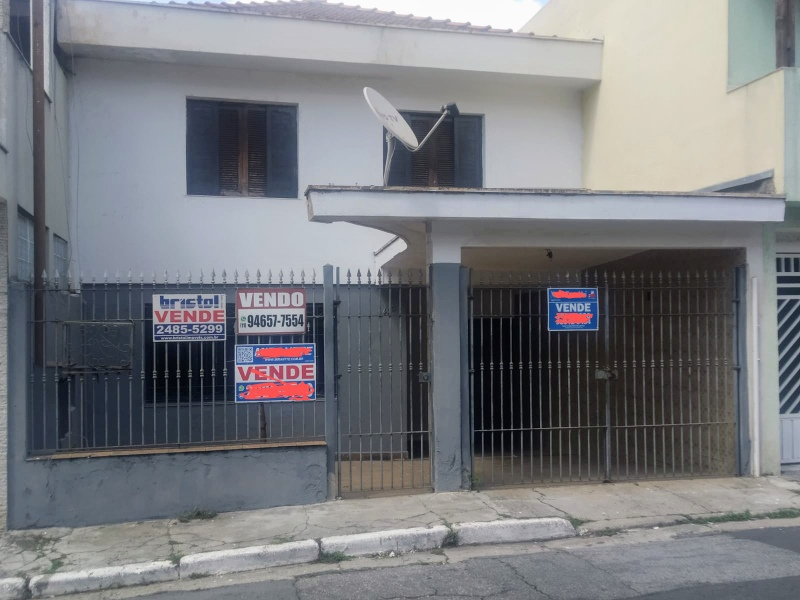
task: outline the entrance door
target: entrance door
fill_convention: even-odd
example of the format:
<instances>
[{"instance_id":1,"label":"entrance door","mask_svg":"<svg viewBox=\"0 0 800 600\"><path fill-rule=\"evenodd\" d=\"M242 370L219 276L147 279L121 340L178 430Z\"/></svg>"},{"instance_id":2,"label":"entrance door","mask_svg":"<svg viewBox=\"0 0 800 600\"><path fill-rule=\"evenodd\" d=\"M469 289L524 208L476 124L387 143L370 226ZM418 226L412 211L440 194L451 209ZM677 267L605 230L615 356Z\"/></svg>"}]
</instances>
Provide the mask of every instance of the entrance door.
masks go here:
<instances>
[{"instance_id":1,"label":"entrance door","mask_svg":"<svg viewBox=\"0 0 800 600\"><path fill-rule=\"evenodd\" d=\"M777 259L778 307L779 392L781 439L781 460L783 464L800 463L800 254L779 254Z\"/></svg>"},{"instance_id":2,"label":"entrance door","mask_svg":"<svg viewBox=\"0 0 800 600\"><path fill-rule=\"evenodd\" d=\"M473 433L472 480L477 487L545 482L593 481L735 474L736 415L732 278L728 272L643 273L638 271L492 277L473 272L471 287L471 404ZM599 300L599 331L548 331L547 288L598 288Z\"/></svg>"}]
</instances>

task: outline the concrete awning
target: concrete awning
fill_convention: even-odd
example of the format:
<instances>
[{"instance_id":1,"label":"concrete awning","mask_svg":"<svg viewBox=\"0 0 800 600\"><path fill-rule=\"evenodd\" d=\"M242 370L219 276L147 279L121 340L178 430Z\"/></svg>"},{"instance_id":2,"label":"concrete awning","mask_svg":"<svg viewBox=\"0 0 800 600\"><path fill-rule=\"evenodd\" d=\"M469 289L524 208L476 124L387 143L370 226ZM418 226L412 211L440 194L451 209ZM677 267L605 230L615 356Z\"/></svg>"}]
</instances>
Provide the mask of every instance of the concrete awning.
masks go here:
<instances>
[{"instance_id":1,"label":"concrete awning","mask_svg":"<svg viewBox=\"0 0 800 600\"><path fill-rule=\"evenodd\" d=\"M651 248L735 248L747 245L747 240L760 235L762 224L784 221L785 198L772 195L752 194L592 191L580 189L482 189L310 186L306 192L309 221L322 223L345 222L393 233L405 243L386 245L378 262L384 264L403 253L403 266L428 262L461 262L463 249L490 248L572 248L617 250L622 253Z\"/></svg>"},{"instance_id":2,"label":"concrete awning","mask_svg":"<svg viewBox=\"0 0 800 600\"><path fill-rule=\"evenodd\" d=\"M58 3L56 27L60 47L73 57L178 63L252 69L270 69L294 72L386 77L411 76L418 84L420 77L458 76L482 85L523 82L574 89L586 89L601 81L603 44L595 40L577 40L512 33L413 28L373 23L334 22L323 16L316 18L289 18L266 13L256 5L218 4L145 3L127 0L71 0Z\"/></svg>"}]
</instances>

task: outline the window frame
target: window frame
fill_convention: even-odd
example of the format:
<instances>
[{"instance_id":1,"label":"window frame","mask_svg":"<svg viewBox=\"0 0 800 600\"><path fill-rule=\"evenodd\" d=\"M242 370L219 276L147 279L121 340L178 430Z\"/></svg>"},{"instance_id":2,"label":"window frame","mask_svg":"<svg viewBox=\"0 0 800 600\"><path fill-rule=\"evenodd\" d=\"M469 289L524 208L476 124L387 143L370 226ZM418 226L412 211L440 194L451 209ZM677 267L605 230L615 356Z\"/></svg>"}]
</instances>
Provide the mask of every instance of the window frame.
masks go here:
<instances>
[{"instance_id":1,"label":"window frame","mask_svg":"<svg viewBox=\"0 0 800 600\"><path fill-rule=\"evenodd\" d=\"M434 187L455 188L469 188L480 189L484 187L485 171L485 115L478 113L461 114L451 118L453 130L453 184L438 184ZM428 186L421 186L413 183L413 155L399 142L396 146L388 184L390 186L414 187L430 187L430 175ZM434 120L441 116L441 113L427 111L399 110L400 115L411 125L410 119L417 117ZM435 134L426 144L422 151L431 153L436 151ZM388 149L384 134L383 139L383 151L384 165ZM474 142L465 144L461 139L469 139L470 134Z\"/></svg>"},{"instance_id":2,"label":"window frame","mask_svg":"<svg viewBox=\"0 0 800 600\"><path fill-rule=\"evenodd\" d=\"M54 275L56 271L60 277L66 277L69 267L69 242L57 234L53 234L53 261ZM60 245L64 250L63 256L59 253Z\"/></svg>"},{"instance_id":3,"label":"window frame","mask_svg":"<svg viewBox=\"0 0 800 600\"><path fill-rule=\"evenodd\" d=\"M186 97L186 196L262 198L298 198L299 186L299 104L195 97ZM199 191L193 188L202 187L202 182L192 181L193 173L192 161L201 157L192 154L190 149L192 141L192 106L199 108L203 106L213 107L216 112L216 121L214 128L216 139L216 159L218 172L216 176L217 192ZM232 109L238 111L238 148L237 157L239 176L237 190L223 190L220 181L220 126L219 121L220 109ZM265 127L269 130L265 133L264 170L264 190L262 194L250 192L248 134L249 126L247 114L252 110L264 111L265 117ZM273 184L276 175L270 172L273 168L274 158L275 149L270 133L276 124L270 122L271 115L287 109L292 113L293 123L292 138L284 161L290 163L290 171L284 179L291 180L289 192L281 188L281 183ZM286 180L282 184L286 188Z\"/></svg>"},{"instance_id":4,"label":"window frame","mask_svg":"<svg viewBox=\"0 0 800 600\"><path fill-rule=\"evenodd\" d=\"M35 236L33 216L20 209L18 212L16 231L17 244L16 248L17 252L17 278L22 281L29 283L33 283L35 278L34 269ZM23 254L22 244L24 244L26 250ZM31 234L28 236L23 236L23 232Z\"/></svg>"}]
</instances>

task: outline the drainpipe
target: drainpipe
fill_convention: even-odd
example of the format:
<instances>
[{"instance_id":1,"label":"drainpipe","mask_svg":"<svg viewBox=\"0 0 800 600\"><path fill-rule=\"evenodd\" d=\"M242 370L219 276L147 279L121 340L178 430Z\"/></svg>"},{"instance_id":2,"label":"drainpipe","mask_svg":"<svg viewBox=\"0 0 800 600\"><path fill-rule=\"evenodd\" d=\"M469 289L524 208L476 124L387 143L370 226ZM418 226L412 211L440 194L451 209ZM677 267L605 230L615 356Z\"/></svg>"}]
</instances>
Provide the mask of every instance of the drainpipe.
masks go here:
<instances>
[{"instance_id":1,"label":"drainpipe","mask_svg":"<svg viewBox=\"0 0 800 600\"><path fill-rule=\"evenodd\" d=\"M33 108L32 114L33 130L33 187L34 221L34 278L35 298L34 310L35 332L35 357L38 364L44 364L43 350L44 346L44 287L43 274L47 266L45 171L44 56L44 0L32 0L32 46Z\"/></svg>"},{"instance_id":2,"label":"drainpipe","mask_svg":"<svg viewBox=\"0 0 800 600\"><path fill-rule=\"evenodd\" d=\"M752 326L753 354L751 367L753 386L753 475L758 478L761 474L761 417L760 364L759 314L758 277L752 277L751 282L752 288L751 292L752 304Z\"/></svg>"},{"instance_id":3,"label":"drainpipe","mask_svg":"<svg viewBox=\"0 0 800 600\"><path fill-rule=\"evenodd\" d=\"M795 0L776 0L775 6L776 22L775 20L776 34L776 68L789 67L794 67L796 63L795 32Z\"/></svg>"}]
</instances>

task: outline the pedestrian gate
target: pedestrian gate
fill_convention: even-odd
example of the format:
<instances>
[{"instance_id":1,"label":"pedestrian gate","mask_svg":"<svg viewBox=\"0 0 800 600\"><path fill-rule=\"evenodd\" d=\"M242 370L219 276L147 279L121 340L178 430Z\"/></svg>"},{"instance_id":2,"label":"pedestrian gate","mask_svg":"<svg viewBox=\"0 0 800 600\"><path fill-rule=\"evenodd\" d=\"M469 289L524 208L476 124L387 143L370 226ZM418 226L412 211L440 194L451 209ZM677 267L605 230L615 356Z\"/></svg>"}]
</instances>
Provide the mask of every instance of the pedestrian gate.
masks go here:
<instances>
[{"instance_id":1,"label":"pedestrian gate","mask_svg":"<svg viewBox=\"0 0 800 600\"><path fill-rule=\"evenodd\" d=\"M734 341L733 278L729 272L642 273L620 272L547 275L491 275L472 272L470 287L470 397L473 433L472 480L477 487L542 482L592 481L733 474L736 469L736 393ZM548 332L547 289L551 287L599 288L599 331Z\"/></svg>"},{"instance_id":2,"label":"pedestrian gate","mask_svg":"<svg viewBox=\"0 0 800 600\"><path fill-rule=\"evenodd\" d=\"M394 273L378 271L376 275L337 271L335 281L336 313L336 358L338 417L338 445L336 467L338 495L366 495L394 490L431 489L429 390L429 334L428 289L424 271Z\"/></svg>"}]
</instances>

